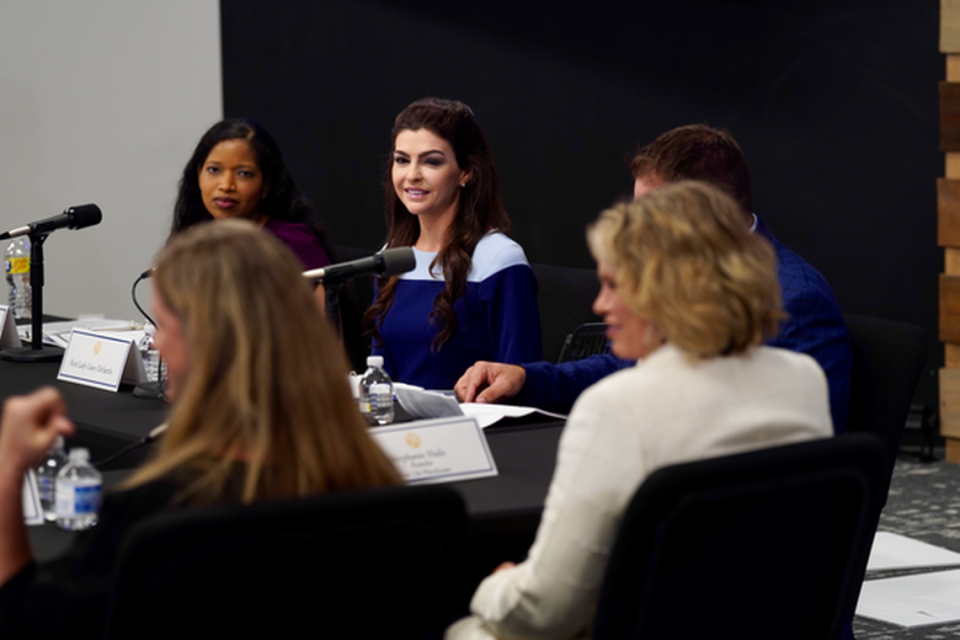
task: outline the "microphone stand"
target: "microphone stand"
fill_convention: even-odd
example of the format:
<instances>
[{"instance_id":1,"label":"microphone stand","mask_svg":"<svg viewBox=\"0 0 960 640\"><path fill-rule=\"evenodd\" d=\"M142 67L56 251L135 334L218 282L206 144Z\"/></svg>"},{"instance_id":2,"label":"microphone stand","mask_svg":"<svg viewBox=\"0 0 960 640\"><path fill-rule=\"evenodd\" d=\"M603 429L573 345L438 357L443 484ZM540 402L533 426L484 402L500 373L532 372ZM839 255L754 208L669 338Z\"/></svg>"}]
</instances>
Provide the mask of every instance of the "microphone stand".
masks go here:
<instances>
[{"instance_id":1,"label":"microphone stand","mask_svg":"<svg viewBox=\"0 0 960 640\"><path fill-rule=\"evenodd\" d=\"M164 400L166 399L164 391L165 386L162 374L163 362L158 353L157 366L157 380L144 382L136 385L133 391L133 397L143 399ZM141 314L156 328L156 323L153 319L140 305L136 295L138 284L150 275L151 269L141 274L135 281L132 286L131 295L134 305ZM105 461L113 460L112 456ZM138 344L138 357L140 352ZM148 353L150 351L148 343ZM127 449L122 450L125 453Z\"/></svg>"},{"instance_id":2,"label":"microphone stand","mask_svg":"<svg viewBox=\"0 0 960 640\"><path fill-rule=\"evenodd\" d=\"M64 353L64 348L43 344L43 287L44 283L43 244L46 240L50 232L28 233L31 244L31 256L30 273L32 304L31 345L27 347L16 347L0 350L0 359L17 362L48 362L61 360Z\"/></svg>"}]
</instances>

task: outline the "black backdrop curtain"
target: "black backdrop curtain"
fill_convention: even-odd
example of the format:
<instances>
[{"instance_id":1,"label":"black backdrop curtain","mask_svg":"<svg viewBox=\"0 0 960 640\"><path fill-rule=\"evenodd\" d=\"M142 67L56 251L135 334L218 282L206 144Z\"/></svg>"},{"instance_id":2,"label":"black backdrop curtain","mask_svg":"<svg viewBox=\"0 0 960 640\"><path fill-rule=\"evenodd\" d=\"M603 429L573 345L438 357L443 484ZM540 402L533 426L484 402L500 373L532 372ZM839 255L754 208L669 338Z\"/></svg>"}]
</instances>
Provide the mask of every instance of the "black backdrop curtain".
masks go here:
<instances>
[{"instance_id":1,"label":"black backdrop curtain","mask_svg":"<svg viewBox=\"0 0 960 640\"><path fill-rule=\"evenodd\" d=\"M299 184L316 203L328 227L341 244L375 248L383 241L382 184L392 119L409 102L428 95L460 99L471 105L492 144L514 233L532 261L591 268L582 229L597 212L632 190L625 155L669 128L697 121L729 129L745 149L753 175L756 211L779 238L819 268L833 286L844 311L884 316L920 324L929 332L933 371L942 350L937 343L937 277L943 262L936 241L935 178L943 173L943 156L938 150L937 81L944 77L944 57L937 52L939 5L936 0L724 1L692 0L576 3L518 2L449 3L287 0L276 2L232 0L221 2L225 109L227 116L249 116L263 123L276 137ZM935 378L925 375L919 399L935 404Z\"/></svg>"}]
</instances>

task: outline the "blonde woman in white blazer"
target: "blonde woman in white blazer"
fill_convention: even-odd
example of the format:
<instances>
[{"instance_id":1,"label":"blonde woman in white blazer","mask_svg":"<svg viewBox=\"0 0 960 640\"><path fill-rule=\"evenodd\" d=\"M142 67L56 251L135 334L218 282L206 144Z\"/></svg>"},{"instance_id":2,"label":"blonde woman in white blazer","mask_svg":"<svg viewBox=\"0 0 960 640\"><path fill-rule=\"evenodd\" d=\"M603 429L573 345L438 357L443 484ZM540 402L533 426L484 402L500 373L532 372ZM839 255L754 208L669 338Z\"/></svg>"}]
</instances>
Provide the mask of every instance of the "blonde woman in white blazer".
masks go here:
<instances>
[{"instance_id":1,"label":"blonde woman in white blazer","mask_svg":"<svg viewBox=\"0 0 960 640\"><path fill-rule=\"evenodd\" d=\"M575 404L560 442L557 463L535 542L521 564L505 563L481 583L471 601L471 615L448 628L446 638L588 638L606 562L622 513L636 489L651 472L666 465L832 435L826 377L810 356L763 346L783 317L773 249L763 237L750 233L734 200L714 187L698 182L680 182L602 213L587 233L602 287L593 310L604 319L614 355L639 360L636 366L609 376L587 390Z\"/></svg>"}]
</instances>

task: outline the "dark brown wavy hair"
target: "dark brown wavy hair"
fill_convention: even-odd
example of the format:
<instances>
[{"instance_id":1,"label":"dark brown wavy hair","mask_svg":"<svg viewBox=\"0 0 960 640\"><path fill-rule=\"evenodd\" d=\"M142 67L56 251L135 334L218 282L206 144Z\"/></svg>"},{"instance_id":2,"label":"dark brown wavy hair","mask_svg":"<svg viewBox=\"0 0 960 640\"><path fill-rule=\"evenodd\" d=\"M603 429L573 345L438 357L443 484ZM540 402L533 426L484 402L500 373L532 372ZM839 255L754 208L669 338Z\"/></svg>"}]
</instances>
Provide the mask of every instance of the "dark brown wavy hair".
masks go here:
<instances>
[{"instance_id":1,"label":"dark brown wavy hair","mask_svg":"<svg viewBox=\"0 0 960 640\"><path fill-rule=\"evenodd\" d=\"M403 131L425 129L446 140L453 149L458 167L471 169L471 177L460 191L458 212L448 231L443 247L430 266L431 273L436 265L442 269L446 285L444 291L437 296L429 320L441 329L430 346L437 351L457 332L457 320L452 304L465 293L475 247L484 234L494 229L508 234L511 224L500 197L498 176L489 144L470 107L462 102L435 98L425 98L412 103L397 116L391 135L391 153L385 168L385 213L388 229L386 244L388 248L414 245L419 237L420 229L418 218L409 212L396 193L392 179L393 153L397 137ZM376 343L380 341L379 328L392 303L399 276L379 280L379 295L365 315Z\"/></svg>"}]
</instances>

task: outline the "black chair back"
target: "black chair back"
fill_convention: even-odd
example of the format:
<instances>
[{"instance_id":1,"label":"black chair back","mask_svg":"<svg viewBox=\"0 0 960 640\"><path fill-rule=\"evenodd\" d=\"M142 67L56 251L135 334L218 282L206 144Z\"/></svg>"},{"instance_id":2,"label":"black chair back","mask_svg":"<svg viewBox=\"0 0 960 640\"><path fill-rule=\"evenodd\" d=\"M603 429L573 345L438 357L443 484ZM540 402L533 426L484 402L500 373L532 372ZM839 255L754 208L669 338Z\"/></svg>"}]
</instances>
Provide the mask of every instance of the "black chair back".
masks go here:
<instances>
[{"instance_id":1,"label":"black chair back","mask_svg":"<svg viewBox=\"0 0 960 640\"><path fill-rule=\"evenodd\" d=\"M595 270L557 266L535 263L531 265L538 282L538 305L541 319L543 354L545 360L553 361L560 356L566 339L572 330L584 323L597 321L591 308L600 289Z\"/></svg>"},{"instance_id":2,"label":"black chair back","mask_svg":"<svg viewBox=\"0 0 960 640\"><path fill-rule=\"evenodd\" d=\"M609 341L606 336L607 323L596 322L582 324L571 334L567 336L556 364L569 361L578 360L595 355L610 352Z\"/></svg>"},{"instance_id":3,"label":"black chair back","mask_svg":"<svg viewBox=\"0 0 960 640\"><path fill-rule=\"evenodd\" d=\"M447 486L393 488L292 500L169 512L142 523L126 540L118 558L118 572L107 616L106 638L248 637L421 638L440 631L445 620L438 620L446 577L444 573L466 522L461 496Z\"/></svg>"},{"instance_id":4,"label":"black chair back","mask_svg":"<svg viewBox=\"0 0 960 640\"><path fill-rule=\"evenodd\" d=\"M888 493L904 427L919 378L926 364L928 350L923 329L914 325L881 318L852 314L844 314L851 342L852 357L850 412L847 430L851 433L871 433L878 437L885 446L886 460L876 502L872 514L873 524L868 541L871 546ZM865 561L852 588L847 619L852 619L866 569Z\"/></svg>"},{"instance_id":5,"label":"black chair back","mask_svg":"<svg viewBox=\"0 0 960 640\"><path fill-rule=\"evenodd\" d=\"M866 564L873 527L873 506L884 471L886 453L880 441L870 434L857 434L666 467L654 472L639 488L628 507L612 550L595 617L594 637L599 640L612 639L677 640L711 638L803 640L836 640L851 604L852 582L859 579Z\"/></svg>"},{"instance_id":6,"label":"black chair back","mask_svg":"<svg viewBox=\"0 0 960 640\"><path fill-rule=\"evenodd\" d=\"M853 363L851 378L851 398L848 432L872 432L882 439L887 447L891 474L916 387L927 360L927 345L923 329L917 326L887 319L851 314L844 314L851 340Z\"/></svg>"}]
</instances>

